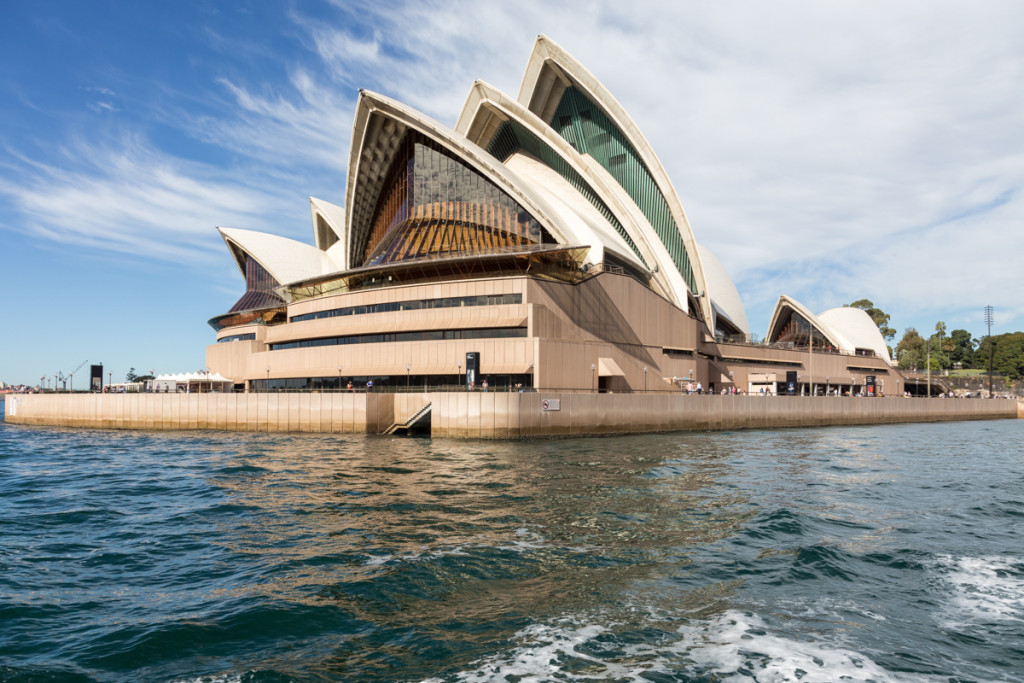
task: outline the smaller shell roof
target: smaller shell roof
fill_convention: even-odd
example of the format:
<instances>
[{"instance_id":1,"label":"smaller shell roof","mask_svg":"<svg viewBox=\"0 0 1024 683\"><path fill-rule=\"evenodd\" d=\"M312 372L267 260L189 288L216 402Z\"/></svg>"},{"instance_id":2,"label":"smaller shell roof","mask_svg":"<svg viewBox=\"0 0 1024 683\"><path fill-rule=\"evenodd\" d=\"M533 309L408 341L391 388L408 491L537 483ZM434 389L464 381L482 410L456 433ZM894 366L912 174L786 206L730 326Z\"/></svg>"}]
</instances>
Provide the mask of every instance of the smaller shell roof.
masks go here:
<instances>
[{"instance_id":1,"label":"smaller shell roof","mask_svg":"<svg viewBox=\"0 0 1024 683\"><path fill-rule=\"evenodd\" d=\"M259 263L281 285L341 270L342 266L336 263L324 252L314 246L291 239L268 233L256 231L221 227L219 231L235 255L244 276L244 263L238 252L247 254Z\"/></svg>"},{"instance_id":2,"label":"smaller shell roof","mask_svg":"<svg viewBox=\"0 0 1024 683\"><path fill-rule=\"evenodd\" d=\"M770 323L766 340L772 341L787 308L798 313L818 329L832 344L843 352L853 354L859 349L869 349L888 363L892 363L885 341L875 323L865 311L850 307L833 308L819 315L812 314L808 309L793 298L784 295L779 297Z\"/></svg>"},{"instance_id":3,"label":"smaller shell roof","mask_svg":"<svg viewBox=\"0 0 1024 683\"><path fill-rule=\"evenodd\" d=\"M818 319L834 330L845 339L851 348L871 349L879 357L891 362L888 348L878 327L869 315L861 309L847 306L830 309L818 315Z\"/></svg>"}]
</instances>

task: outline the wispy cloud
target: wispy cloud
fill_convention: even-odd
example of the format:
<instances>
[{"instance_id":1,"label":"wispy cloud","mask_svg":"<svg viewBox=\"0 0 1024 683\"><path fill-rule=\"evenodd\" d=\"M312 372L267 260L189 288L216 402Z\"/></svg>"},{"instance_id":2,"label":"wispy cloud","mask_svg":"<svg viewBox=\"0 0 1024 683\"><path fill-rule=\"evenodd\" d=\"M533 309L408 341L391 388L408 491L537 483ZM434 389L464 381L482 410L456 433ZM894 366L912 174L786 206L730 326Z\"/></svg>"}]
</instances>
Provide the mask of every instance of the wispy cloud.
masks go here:
<instances>
[{"instance_id":1,"label":"wispy cloud","mask_svg":"<svg viewBox=\"0 0 1024 683\"><path fill-rule=\"evenodd\" d=\"M0 191L17 210L19 227L49 240L163 260L190 263L207 261L218 240L213 226L233 222L270 228L266 218L280 213L282 198L269 188L246 184L226 176L223 170L177 159L152 147L145 139L129 136L104 145L79 140L61 150L60 159L48 164L15 157L21 173L17 183L0 177Z\"/></svg>"},{"instance_id":2,"label":"wispy cloud","mask_svg":"<svg viewBox=\"0 0 1024 683\"><path fill-rule=\"evenodd\" d=\"M97 101L86 105L92 110L98 112L114 112L119 111L119 108L115 106L112 102L104 101Z\"/></svg>"},{"instance_id":3,"label":"wispy cloud","mask_svg":"<svg viewBox=\"0 0 1024 683\"><path fill-rule=\"evenodd\" d=\"M222 78L217 81L231 97L233 109L232 116L206 116L193 119L191 132L209 144L228 149L271 166L282 166L298 169L324 168L337 173L343 178L347 163L346 151L356 98L354 93L344 97L328 84L319 83L313 75L304 69L297 69L291 73L288 92L255 92L247 86Z\"/></svg>"}]
</instances>

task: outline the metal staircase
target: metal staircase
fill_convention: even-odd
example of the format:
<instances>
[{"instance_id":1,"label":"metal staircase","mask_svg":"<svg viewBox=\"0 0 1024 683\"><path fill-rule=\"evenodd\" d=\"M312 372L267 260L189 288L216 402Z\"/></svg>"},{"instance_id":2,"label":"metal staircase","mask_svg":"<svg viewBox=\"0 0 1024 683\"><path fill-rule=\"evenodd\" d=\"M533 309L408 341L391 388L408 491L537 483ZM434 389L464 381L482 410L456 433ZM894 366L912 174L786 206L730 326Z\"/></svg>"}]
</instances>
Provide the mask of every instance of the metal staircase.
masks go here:
<instances>
[{"instance_id":1,"label":"metal staircase","mask_svg":"<svg viewBox=\"0 0 1024 683\"><path fill-rule=\"evenodd\" d=\"M404 423L394 423L382 433L386 435L403 434L408 434L417 426L429 425L432 403L427 403Z\"/></svg>"}]
</instances>

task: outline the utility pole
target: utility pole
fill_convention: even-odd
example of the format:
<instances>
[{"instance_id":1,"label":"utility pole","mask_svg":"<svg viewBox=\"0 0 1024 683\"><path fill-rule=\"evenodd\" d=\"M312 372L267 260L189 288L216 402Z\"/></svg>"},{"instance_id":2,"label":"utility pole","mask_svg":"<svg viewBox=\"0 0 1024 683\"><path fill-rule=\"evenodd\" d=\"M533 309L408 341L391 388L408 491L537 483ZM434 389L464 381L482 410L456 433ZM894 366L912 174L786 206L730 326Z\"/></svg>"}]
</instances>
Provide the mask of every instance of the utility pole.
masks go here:
<instances>
[{"instance_id":1,"label":"utility pole","mask_svg":"<svg viewBox=\"0 0 1024 683\"><path fill-rule=\"evenodd\" d=\"M984 310L985 314L985 320L988 329L989 353L988 378L989 382L989 398L993 397L993 381L992 377L993 371L994 347L991 338L991 330L993 319L993 306L987 305Z\"/></svg>"}]
</instances>

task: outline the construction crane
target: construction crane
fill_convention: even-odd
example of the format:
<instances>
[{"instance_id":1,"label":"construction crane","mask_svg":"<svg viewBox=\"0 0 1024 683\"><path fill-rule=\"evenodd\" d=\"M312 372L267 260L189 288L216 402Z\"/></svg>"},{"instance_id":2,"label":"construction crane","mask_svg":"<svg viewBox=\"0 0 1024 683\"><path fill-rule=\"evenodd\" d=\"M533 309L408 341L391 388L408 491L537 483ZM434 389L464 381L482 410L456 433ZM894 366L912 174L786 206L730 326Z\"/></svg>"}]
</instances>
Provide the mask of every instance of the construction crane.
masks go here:
<instances>
[{"instance_id":1,"label":"construction crane","mask_svg":"<svg viewBox=\"0 0 1024 683\"><path fill-rule=\"evenodd\" d=\"M71 392L73 392L73 375L81 369L89 360L85 360L72 370L68 372L68 376L71 382Z\"/></svg>"}]
</instances>

